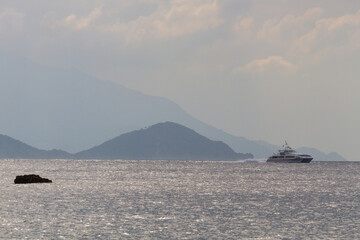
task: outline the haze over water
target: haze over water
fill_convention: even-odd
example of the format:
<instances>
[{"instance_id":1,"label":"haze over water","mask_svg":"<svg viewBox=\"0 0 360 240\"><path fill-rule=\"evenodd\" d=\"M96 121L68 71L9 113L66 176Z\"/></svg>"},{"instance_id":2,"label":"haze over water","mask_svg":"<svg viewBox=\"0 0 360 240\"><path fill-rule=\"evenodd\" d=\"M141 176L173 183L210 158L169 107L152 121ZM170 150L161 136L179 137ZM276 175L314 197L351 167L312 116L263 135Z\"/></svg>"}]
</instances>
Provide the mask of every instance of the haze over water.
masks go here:
<instances>
[{"instance_id":1,"label":"haze over water","mask_svg":"<svg viewBox=\"0 0 360 240\"><path fill-rule=\"evenodd\" d=\"M286 140L293 146L314 148L326 153L336 152L350 160L357 160L360 137L360 95L360 74L358 60L360 56L360 1L268 0L180 0L56 1L38 0L36 5L29 1L0 1L0 112L5 113L0 119L0 134L7 135L43 149L61 149L71 152L80 151L123 133L164 121L177 121L182 114L175 110L180 108L188 114L206 124L233 135L256 141L260 140L278 146ZM114 94L116 86L108 90L93 84L95 80L117 84L123 93ZM148 100L150 96L157 96L163 107L150 101L142 103L141 96ZM127 89L134 90L135 95L128 95ZM249 147L242 148L256 155ZM266 157L271 152L257 157Z\"/></svg>"},{"instance_id":2,"label":"haze over water","mask_svg":"<svg viewBox=\"0 0 360 240\"><path fill-rule=\"evenodd\" d=\"M0 189L2 196L0 200L0 237L6 239L78 239L82 238L99 239L244 239L249 238L270 239L360 239L360 185L359 176L360 164L352 162L335 163L327 162L304 164L230 163L218 162L164 161L116 161L32 160L1 160L0 169L2 174ZM53 184L14 185L14 176L33 173L53 180Z\"/></svg>"}]
</instances>

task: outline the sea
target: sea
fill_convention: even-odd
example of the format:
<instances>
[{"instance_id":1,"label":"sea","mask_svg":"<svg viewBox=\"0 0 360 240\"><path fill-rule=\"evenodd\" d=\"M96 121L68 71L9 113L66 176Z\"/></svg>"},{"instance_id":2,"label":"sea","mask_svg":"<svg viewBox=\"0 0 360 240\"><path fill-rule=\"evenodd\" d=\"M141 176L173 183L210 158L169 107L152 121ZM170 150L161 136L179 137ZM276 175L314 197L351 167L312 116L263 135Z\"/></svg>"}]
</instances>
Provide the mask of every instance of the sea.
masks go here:
<instances>
[{"instance_id":1,"label":"sea","mask_svg":"<svg viewBox=\"0 0 360 240\"><path fill-rule=\"evenodd\" d=\"M314 162L307 164L288 164L257 162L163 161L95 160L0 160L0 239L360 239L360 162ZM15 176L25 174L37 174L42 177L51 179L54 183L30 184L14 184Z\"/></svg>"}]
</instances>

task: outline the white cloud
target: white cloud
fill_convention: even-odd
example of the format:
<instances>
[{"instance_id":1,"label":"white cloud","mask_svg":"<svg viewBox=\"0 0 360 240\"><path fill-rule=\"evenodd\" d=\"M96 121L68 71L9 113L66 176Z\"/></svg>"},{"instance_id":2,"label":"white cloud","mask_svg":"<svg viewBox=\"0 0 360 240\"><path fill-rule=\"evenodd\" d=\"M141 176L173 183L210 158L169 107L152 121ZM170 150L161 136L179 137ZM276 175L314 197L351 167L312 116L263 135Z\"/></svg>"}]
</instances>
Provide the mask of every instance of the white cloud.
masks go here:
<instances>
[{"instance_id":1,"label":"white cloud","mask_svg":"<svg viewBox=\"0 0 360 240\"><path fill-rule=\"evenodd\" d=\"M166 4L159 2L157 4L157 8L152 14L145 16L140 16L136 19L128 22L124 22L120 20L116 13L109 11L103 13L101 8L95 8L88 16L80 17L75 14L70 15L63 19L52 24L52 28L63 27L78 30L91 27L94 31L108 34L121 39L126 43L131 44L142 42L148 39L168 39L180 37L186 35L204 31L217 27L224 21L220 17L220 8L216 0L187 0L183 1L173 0ZM111 23L96 24L94 21L101 17L101 14L113 14Z\"/></svg>"},{"instance_id":2,"label":"white cloud","mask_svg":"<svg viewBox=\"0 0 360 240\"><path fill-rule=\"evenodd\" d=\"M327 57L352 51L360 48L358 41L360 35L358 29L360 25L360 11L357 11L353 14L344 14L333 17L325 17L328 13L322 8L317 7L308 9L301 14L288 14L284 16L273 16L264 21L260 28L256 29L261 23L257 18L247 25L252 27L252 32L257 32L255 36L252 34L246 34L246 27L242 27L240 23L235 26L243 32L239 41L243 40L245 36L250 36L253 46L260 48L267 56L283 56L296 62L297 68L305 68L310 65L319 64L327 58ZM247 67L255 70L254 66L258 66L258 72L264 71L262 66L254 64ZM284 69L291 69L284 64L278 59L278 66L283 66ZM243 71L246 69L237 68L237 71Z\"/></svg>"},{"instance_id":3,"label":"white cloud","mask_svg":"<svg viewBox=\"0 0 360 240\"><path fill-rule=\"evenodd\" d=\"M336 18L324 19L320 21L319 20L319 24L325 24L329 32L335 31L336 30L347 25L355 27L359 25L360 21L360 11L356 12L358 13L353 14L349 14Z\"/></svg>"},{"instance_id":4,"label":"white cloud","mask_svg":"<svg viewBox=\"0 0 360 240\"><path fill-rule=\"evenodd\" d=\"M0 33L8 35L12 34L16 34L20 33L23 28L25 16L24 14L12 8L6 8L1 12L0 13Z\"/></svg>"},{"instance_id":5,"label":"white cloud","mask_svg":"<svg viewBox=\"0 0 360 240\"><path fill-rule=\"evenodd\" d=\"M167 10L163 10L155 14L152 19L151 23L154 27L156 33L165 38L170 37L175 37L179 36L209 29L219 26L222 21L218 16L219 12L219 7L216 1L200 1L174 1L174 2L171 8Z\"/></svg>"},{"instance_id":6,"label":"white cloud","mask_svg":"<svg viewBox=\"0 0 360 240\"><path fill-rule=\"evenodd\" d=\"M234 28L235 32L241 32L250 30L253 27L254 23L254 17L245 17L247 18L242 17L238 17L236 21L235 20Z\"/></svg>"},{"instance_id":7,"label":"white cloud","mask_svg":"<svg viewBox=\"0 0 360 240\"><path fill-rule=\"evenodd\" d=\"M75 14L72 14L68 16L64 19L57 21L53 24L52 23L52 28L61 27L67 27L71 29L78 30L88 28L92 22L93 22L97 19L102 15L102 12L101 8L95 8L88 15L84 17L80 17Z\"/></svg>"},{"instance_id":8,"label":"white cloud","mask_svg":"<svg viewBox=\"0 0 360 240\"><path fill-rule=\"evenodd\" d=\"M255 60L243 66L237 68L233 70L234 75L235 74L240 73L258 73L262 74L262 73L275 71L279 72L290 72L295 70L295 65L285 60L284 60L282 56L269 56L268 58Z\"/></svg>"},{"instance_id":9,"label":"white cloud","mask_svg":"<svg viewBox=\"0 0 360 240\"><path fill-rule=\"evenodd\" d=\"M289 15L285 16L278 21L274 19L270 19L265 22L263 26L257 34L257 39L266 40L266 41L275 42L281 40L285 38L297 36L301 35L303 32L308 30L307 24L311 24L322 14L323 10L320 8L311 8L306 11L303 15L297 16L293 15Z\"/></svg>"},{"instance_id":10,"label":"white cloud","mask_svg":"<svg viewBox=\"0 0 360 240\"><path fill-rule=\"evenodd\" d=\"M353 41L358 38L358 28L360 24L360 10L357 13L344 15L339 17L327 18L321 18L316 20L313 27L301 36L292 40L291 46L289 50L290 55L303 58L304 64L313 64L314 62L318 62L327 57L327 55L333 52L344 51L351 51L360 47L357 41Z\"/></svg>"}]
</instances>

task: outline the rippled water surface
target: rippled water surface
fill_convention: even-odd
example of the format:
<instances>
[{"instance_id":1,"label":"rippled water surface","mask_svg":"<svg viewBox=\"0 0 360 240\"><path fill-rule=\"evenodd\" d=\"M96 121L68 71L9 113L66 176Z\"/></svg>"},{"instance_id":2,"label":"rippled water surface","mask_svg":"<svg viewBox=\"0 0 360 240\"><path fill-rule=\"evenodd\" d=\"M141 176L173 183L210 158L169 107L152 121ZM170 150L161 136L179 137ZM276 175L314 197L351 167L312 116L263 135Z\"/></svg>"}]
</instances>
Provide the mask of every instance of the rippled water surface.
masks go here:
<instances>
[{"instance_id":1,"label":"rippled water surface","mask_svg":"<svg viewBox=\"0 0 360 240\"><path fill-rule=\"evenodd\" d=\"M94 161L64 160L0 160L1 177L0 182L0 238L5 239L173 239L360 239L360 163L324 163L296 164L236 163L177 161ZM53 180L53 184L14 185L14 176L33 173Z\"/></svg>"}]
</instances>

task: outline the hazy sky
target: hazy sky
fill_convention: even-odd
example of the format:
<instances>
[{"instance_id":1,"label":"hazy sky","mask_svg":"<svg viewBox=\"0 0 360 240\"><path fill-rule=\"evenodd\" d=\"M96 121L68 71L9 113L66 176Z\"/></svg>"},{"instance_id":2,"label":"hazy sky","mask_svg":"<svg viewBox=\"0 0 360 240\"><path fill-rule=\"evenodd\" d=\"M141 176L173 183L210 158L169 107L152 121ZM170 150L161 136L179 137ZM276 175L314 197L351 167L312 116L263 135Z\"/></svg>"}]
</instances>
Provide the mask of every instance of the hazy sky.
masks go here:
<instances>
[{"instance_id":1,"label":"hazy sky","mask_svg":"<svg viewBox=\"0 0 360 240\"><path fill-rule=\"evenodd\" d=\"M0 1L0 51L13 52L41 63L62 68L76 68L104 80L110 80L151 95L162 96L174 101L195 117L227 132L254 140L261 139L280 146L286 139L293 147L310 146L326 152L337 151L349 159L359 159L357 151L360 140L360 1L356 0L288 0L240 0L163 0L53 1L43 0L23 1Z\"/></svg>"}]
</instances>

